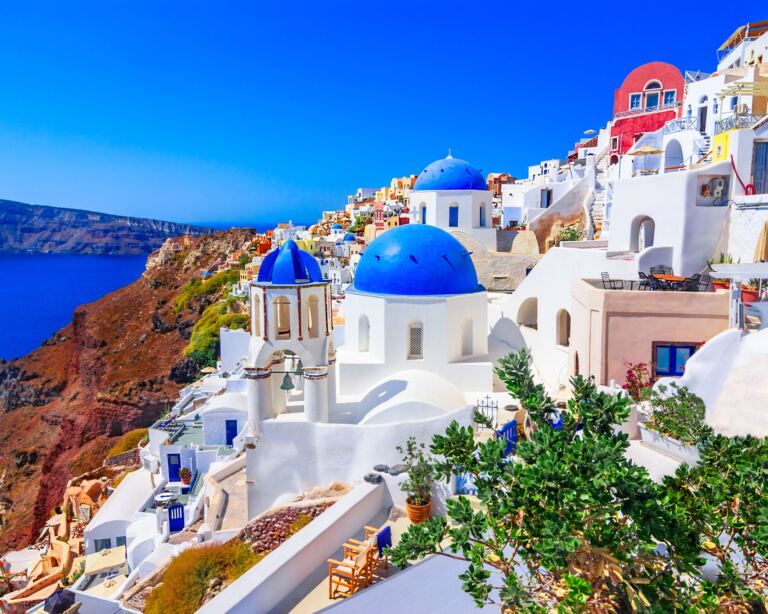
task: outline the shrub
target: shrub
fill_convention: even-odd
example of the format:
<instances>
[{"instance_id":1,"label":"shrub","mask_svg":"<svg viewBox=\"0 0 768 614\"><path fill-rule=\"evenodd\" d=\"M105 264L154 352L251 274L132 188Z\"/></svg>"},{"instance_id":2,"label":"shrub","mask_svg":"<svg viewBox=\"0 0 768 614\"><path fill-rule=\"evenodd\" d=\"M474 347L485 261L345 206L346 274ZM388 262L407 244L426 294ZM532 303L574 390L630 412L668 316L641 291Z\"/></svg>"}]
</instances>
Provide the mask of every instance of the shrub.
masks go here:
<instances>
[{"instance_id":1,"label":"shrub","mask_svg":"<svg viewBox=\"0 0 768 614\"><path fill-rule=\"evenodd\" d=\"M627 363L626 382L623 387L627 391L631 398L638 402L649 398L652 387L652 381L648 363L642 362L636 363Z\"/></svg>"},{"instance_id":2,"label":"shrub","mask_svg":"<svg viewBox=\"0 0 768 614\"><path fill-rule=\"evenodd\" d=\"M187 307L192 300L213 295L239 281L239 270L229 270L220 272L203 281L197 278L192 278L177 297L174 303L173 312L177 314Z\"/></svg>"},{"instance_id":3,"label":"shrub","mask_svg":"<svg viewBox=\"0 0 768 614\"><path fill-rule=\"evenodd\" d=\"M113 457L136 448L139 444L147 439L148 435L148 428L137 428L123 434L107 453L108 458Z\"/></svg>"},{"instance_id":4,"label":"shrub","mask_svg":"<svg viewBox=\"0 0 768 614\"><path fill-rule=\"evenodd\" d=\"M192 548L183 552L173 559L163 574L162 583L149 594L144 610L145 614L191 614L200 608L210 580L217 577L225 584L232 582L261 560L264 556L253 553L247 545L239 541L233 541L223 544L213 544Z\"/></svg>"},{"instance_id":5,"label":"shrub","mask_svg":"<svg viewBox=\"0 0 768 614\"><path fill-rule=\"evenodd\" d=\"M581 240L582 236L581 232L578 228L573 226L569 226L562 229L559 234L559 241L577 241Z\"/></svg>"},{"instance_id":6,"label":"shrub","mask_svg":"<svg viewBox=\"0 0 768 614\"><path fill-rule=\"evenodd\" d=\"M247 327L249 323L249 318L247 314L230 312L235 303L232 299L227 299L208 306L193 328L189 344L184 350L184 355L194 361L199 368L215 365L218 354L218 346L221 328L227 328L232 330Z\"/></svg>"},{"instance_id":7,"label":"shrub","mask_svg":"<svg viewBox=\"0 0 768 614\"><path fill-rule=\"evenodd\" d=\"M686 387L680 387L675 383L671 383L672 392L667 395L668 387L661 385L652 391L650 397L650 403L651 407L648 426L659 433L673 438L687 445L696 445L713 432L704 422L706 408L702 399L693 393Z\"/></svg>"}]
</instances>

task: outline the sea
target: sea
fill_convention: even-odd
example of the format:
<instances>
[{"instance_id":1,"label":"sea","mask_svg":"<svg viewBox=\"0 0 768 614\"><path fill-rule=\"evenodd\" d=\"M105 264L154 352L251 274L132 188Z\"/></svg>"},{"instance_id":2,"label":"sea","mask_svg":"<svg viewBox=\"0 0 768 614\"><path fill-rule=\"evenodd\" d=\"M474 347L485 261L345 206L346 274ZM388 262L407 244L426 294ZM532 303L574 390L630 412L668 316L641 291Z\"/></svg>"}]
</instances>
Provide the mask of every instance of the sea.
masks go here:
<instances>
[{"instance_id":1,"label":"sea","mask_svg":"<svg viewBox=\"0 0 768 614\"><path fill-rule=\"evenodd\" d=\"M110 256L43 254L0 254L0 358L9 360L25 355L40 346L42 342L71 321L75 308L83 304L94 301L115 290L131 283L140 277L145 267L146 256ZM276 223L260 222L241 225L255 228L261 233L275 227ZM201 225L226 229L233 225L202 223Z\"/></svg>"}]
</instances>

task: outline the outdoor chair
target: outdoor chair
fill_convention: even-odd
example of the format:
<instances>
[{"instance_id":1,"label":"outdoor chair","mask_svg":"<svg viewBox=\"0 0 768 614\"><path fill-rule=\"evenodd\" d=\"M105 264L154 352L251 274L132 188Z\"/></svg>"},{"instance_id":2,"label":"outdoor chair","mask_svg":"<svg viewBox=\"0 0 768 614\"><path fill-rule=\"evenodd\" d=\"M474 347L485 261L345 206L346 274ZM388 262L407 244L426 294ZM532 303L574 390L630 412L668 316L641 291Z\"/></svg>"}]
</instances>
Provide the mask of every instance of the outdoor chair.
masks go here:
<instances>
[{"instance_id":1,"label":"outdoor chair","mask_svg":"<svg viewBox=\"0 0 768 614\"><path fill-rule=\"evenodd\" d=\"M665 275L672 274L673 270L672 267L665 265L659 265L651 267L651 275L658 274L663 274Z\"/></svg>"},{"instance_id":2,"label":"outdoor chair","mask_svg":"<svg viewBox=\"0 0 768 614\"><path fill-rule=\"evenodd\" d=\"M372 545L361 547L351 544L343 544L343 560L328 559L329 600L341 596L350 596L362 588L367 587L371 580L372 574L372 558L374 549Z\"/></svg>"},{"instance_id":3,"label":"outdoor chair","mask_svg":"<svg viewBox=\"0 0 768 614\"><path fill-rule=\"evenodd\" d=\"M682 291L695 292L698 290L700 279L700 275L701 274L697 273L676 285L676 289Z\"/></svg>"},{"instance_id":4,"label":"outdoor chair","mask_svg":"<svg viewBox=\"0 0 768 614\"><path fill-rule=\"evenodd\" d=\"M624 288L622 280L611 280L609 274L606 272L602 272L601 277L604 289L619 290L623 290Z\"/></svg>"},{"instance_id":5,"label":"outdoor chair","mask_svg":"<svg viewBox=\"0 0 768 614\"><path fill-rule=\"evenodd\" d=\"M352 538L347 541L352 544L358 547L363 548L370 546L373 548L372 557L372 573L380 567L388 569L388 554L387 549L392 547L392 533L391 528L388 524L380 529L365 525L364 530L365 537L363 541L357 540Z\"/></svg>"},{"instance_id":6,"label":"outdoor chair","mask_svg":"<svg viewBox=\"0 0 768 614\"><path fill-rule=\"evenodd\" d=\"M512 420L496 431L496 438L499 439L504 440L506 445L504 453L505 457L515 453L516 451L518 440L517 420Z\"/></svg>"},{"instance_id":7,"label":"outdoor chair","mask_svg":"<svg viewBox=\"0 0 768 614\"><path fill-rule=\"evenodd\" d=\"M704 273L699 280L698 291L703 292L708 291L711 279L710 274Z\"/></svg>"},{"instance_id":8,"label":"outdoor chair","mask_svg":"<svg viewBox=\"0 0 768 614\"><path fill-rule=\"evenodd\" d=\"M661 291L669 289L669 287L667 283L652 276L647 275L643 272L637 272L642 281L640 285L641 289L644 288L648 290L657 291Z\"/></svg>"}]
</instances>

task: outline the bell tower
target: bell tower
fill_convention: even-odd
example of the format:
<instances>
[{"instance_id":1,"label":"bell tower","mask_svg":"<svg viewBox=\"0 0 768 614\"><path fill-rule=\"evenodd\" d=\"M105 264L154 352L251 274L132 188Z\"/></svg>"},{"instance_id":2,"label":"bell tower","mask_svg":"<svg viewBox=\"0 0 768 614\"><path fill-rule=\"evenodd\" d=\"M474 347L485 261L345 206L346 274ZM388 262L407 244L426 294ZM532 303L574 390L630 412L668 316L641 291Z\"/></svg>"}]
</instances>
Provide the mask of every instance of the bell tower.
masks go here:
<instances>
[{"instance_id":1,"label":"bell tower","mask_svg":"<svg viewBox=\"0 0 768 614\"><path fill-rule=\"evenodd\" d=\"M294 240L288 240L264 259L257 280L250 284L251 338L245 371L248 384L249 435L254 438L259 422L276 416L285 411L290 378L286 377L300 361L304 381L305 419L312 422L327 422L329 403L329 368L334 369L330 359L333 351L330 284L322 276L319 265L312 255L300 249Z\"/></svg>"}]
</instances>

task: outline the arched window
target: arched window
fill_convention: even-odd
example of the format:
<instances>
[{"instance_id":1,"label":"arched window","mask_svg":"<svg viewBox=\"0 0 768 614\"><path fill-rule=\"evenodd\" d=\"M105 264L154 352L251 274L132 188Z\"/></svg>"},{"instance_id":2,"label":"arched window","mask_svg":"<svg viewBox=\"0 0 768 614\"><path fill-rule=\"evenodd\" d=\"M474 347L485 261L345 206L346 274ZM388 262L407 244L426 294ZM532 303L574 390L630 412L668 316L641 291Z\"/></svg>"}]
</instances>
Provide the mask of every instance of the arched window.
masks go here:
<instances>
[{"instance_id":1,"label":"arched window","mask_svg":"<svg viewBox=\"0 0 768 614\"><path fill-rule=\"evenodd\" d=\"M319 301L317 297L313 295L308 298L308 336L311 338L318 338L320 329L319 306Z\"/></svg>"},{"instance_id":2,"label":"arched window","mask_svg":"<svg viewBox=\"0 0 768 614\"><path fill-rule=\"evenodd\" d=\"M420 223L422 224L426 224L427 222L427 208L425 203L421 203L420 208Z\"/></svg>"},{"instance_id":3,"label":"arched window","mask_svg":"<svg viewBox=\"0 0 768 614\"><path fill-rule=\"evenodd\" d=\"M516 322L520 326L524 326L529 328L538 329L538 303L536 297L529 297L523 301L519 309Z\"/></svg>"},{"instance_id":4,"label":"arched window","mask_svg":"<svg viewBox=\"0 0 768 614\"><path fill-rule=\"evenodd\" d=\"M251 329L252 335L256 336L260 336L260 324L262 315L260 305L260 299L254 287L252 290L252 299L251 310L252 308Z\"/></svg>"},{"instance_id":5,"label":"arched window","mask_svg":"<svg viewBox=\"0 0 768 614\"><path fill-rule=\"evenodd\" d=\"M614 155L611 155L609 163L610 165L614 165L619 163L619 156L616 154L612 154Z\"/></svg>"},{"instance_id":6,"label":"arched window","mask_svg":"<svg viewBox=\"0 0 768 614\"><path fill-rule=\"evenodd\" d=\"M486 207L485 202L481 202L483 203L480 203L479 214L479 224L478 224L481 228L486 226Z\"/></svg>"},{"instance_id":7,"label":"arched window","mask_svg":"<svg viewBox=\"0 0 768 614\"><path fill-rule=\"evenodd\" d=\"M569 312L562 308L557 314L556 331L556 340L558 345L568 347L570 344L571 318Z\"/></svg>"},{"instance_id":8,"label":"arched window","mask_svg":"<svg viewBox=\"0 0 768 614\"><path fill-rule=\"evenodd\" d=\"M273 301L275 336L276 339L291 339L290 307L290 302L288 298L284 296L279 296Z\"/></svg>"},{"instance_id":9,"label":"arched window","mask_svg":"<svg viewBox=\"0 0 768 614\"><path fill-rule=\"evenodd\" d=\"M358 352L368 352L370 344L370 325L369 320L366 315L361 315L358 324Z\"/></svg>"},{"instance_id":10,"label":"arched window","mask_svg":"<svg viewBox=\"0 0 768 614\"><path fill-rule=\"evenodd\" d=\"M419 322L415 322L408 325L408 335L407 339L408 355L408 360L423 359L423 325Z\"/></svg>"},{"instance_id":11,"label":"arched window","mask_svg":"<svg viewBox=\"0 0 768 614\"><path fill-rule=\"evenodd\" d=\"M655 80L652 80L648 82L644 88L644 90L650 90L661 89L662 86L660 82Z\"/></svg>"},{"instance_id":12,"label":"arched window","mask_svg":"<svg viewBox=\"0 0 768 614\"><path fill-rule=\"evenodd\" d=\"M474 355L473 340L473 325L472 320L468 319L463 322L461 329L462 356L466 357Z\"/></svg>"}]
</instances>

